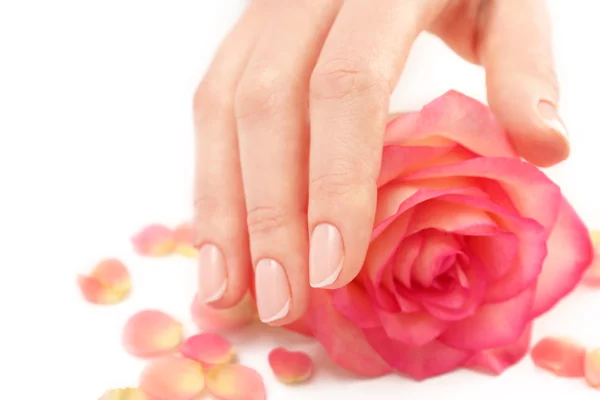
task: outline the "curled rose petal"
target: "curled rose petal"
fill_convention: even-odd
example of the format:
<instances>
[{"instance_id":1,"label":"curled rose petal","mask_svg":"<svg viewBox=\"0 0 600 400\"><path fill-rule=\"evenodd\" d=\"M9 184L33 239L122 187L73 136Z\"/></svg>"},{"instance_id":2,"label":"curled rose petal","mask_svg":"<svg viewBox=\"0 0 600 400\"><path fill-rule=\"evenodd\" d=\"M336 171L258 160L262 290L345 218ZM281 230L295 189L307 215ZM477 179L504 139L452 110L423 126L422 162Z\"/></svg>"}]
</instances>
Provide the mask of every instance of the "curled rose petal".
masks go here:
<instances>
[{"instance_id":1,"label":"curled rose petal","mask_svg":"<svg viewBox=\"0 0 600 400\"><path fill-rule=\"evenodd\" d=\"M584 367L586 380L589 386L594 387L592 388L600 389L600 349L597 349L590 351L586 354Z\"/></svg>"},{"instance_id":2,"label":"curled rose petal","mask_svg":"<svg viewBox=\"0 0 600 400\"><path fill-rule=\"evenodd\" d=\"M178 400L192 400L201 393L204 388L205 382L203 368L200 364L188 359L172 356L168 356L152 360L144 369L140 378L140 388L149 394L159 399Z\"/></svg>"},{"instance_id":3,"label":"curled rose petal","mask_svg":"<svg viewBox=\"0 0 600 400\"><path fill-rule=\"evenodd\" d=\"M101 400L153 400L140 389L136 388L125 388L123 389L114 389L107 392L99 399Z\"/></svg>"},{"instance_id":4,"label":"curled rose petal","mask_svg":"<svg viewBox=\"0 0 600 400\"><path fill-rule=\"evenodd\" d=\"M579 344L568 339L549 337L541 340L534 346L531 352L531 357L536 366L549 371L559 376L568 377L584 377L584 367L585 363L586 349Z\"/></svg>"},{"instance_id":5,"label":"curled rose petal","mask_svg":"<svg viewBox=\"0 0 600 400\"><path fill-rule=\"evenodd\" d=\"M271 351L268 357L270 366L278 380L286 384L291 384L304 382L311 376L313 368L313 363L311 358L306 353L300 352L292 352L280 347Z\"/></svg>"},{"instance_id":6,"label":"curled rose petal","mask_svg":"<svg viewBox=\"0 0 600 400\"><path fill-rule=\"evenodd\" d=\"M127 298L131 291L131 280L128 270L122 262L116 259L105 259L98 264L89 276L80 275L78 278L78 284L84 298L88 301L95 304L106 305L115 304L120 302Z\"/></svg>"},{"instance_id":7,"label":"curled rose petal","mask_svg":"<svg viewBox=\"0 0 600 400\"><path fill-rule=\"evenodd\" d=\"M187 222L179 225L174 229L173 234L173 239L175 243L174 251L179 254L187 257L194 258L197 256L198 252L194 245L194 238L195 236L193 226L192 224Z\"/></svg>"},{"instance_id":8,"label":"curled rose petal","mask_svg":"<svg viewBox=\"0 0 600 400\"><path fill-rule=\"evenodd\" d=\"M174 351L181 343L183 335L183 329L181 324L172 317L165 313L157 310L145 310L138 313L129 318L123 330L122 342L126 351L135 356L144 358L160 356Z\"/></svg>"},{"instance_id":9,"label":"curled rose petal","mask_svg":"<svg viewBox=\"0 0 600 400\"><path fill-rule=\"evenodd\" d=\"M266 400L266 390L261 376L254 370L248 367L237 364L223 364L215 367L208 371L206 378L206 388L213 394L220 399L225 400Z\"/></svg>"},{"instance_id":10,"label":"curled rose petal","mask_svg":"<svg viewBox=\"0 0 600 400\"><path fill-rule=\"evenodd\" d=\"M591 231L590 235L594 249L594 257L591 265L585 273L583 277L583 284L592 287L600 287L600 231Z\"/></svg>"},{"instance_id":11,"label":"curled rose petal","mask_svg":"<svg viewBox=\"0 0 600 400\"><path fill-rule=\"evenodd\" d=\"M191 307L192 317L195 323L200 329L208 331L218 331L238 329L247 325L256 320L257 316L256 307L254 302L250 294L246 294L242 300L236 305L230 308L224 309L219 309L206 305L196 297L193 302Z\"/></svg>"},{"instance_id":12,"label":"curled rose petal","mask_svg":"<svg viewBox=\"0 0 600 400\"><path fill-rule=\"evenodd\" d=\"M134 248L137 253L143 256L160 257L168 255L172 253L175 247L175 243L173 239L173 231L164 225L157 224L153 224L144 228L132 237L132 243Z\"/></svg>"},{"instance_id":13,"label":"curled rose petal","mask_svg":"<svg viewBox=\"0 0 600 400\"><path fill-rule=\"evenodd\" d=\"M201 363L206 366L230 363L235 358L235 352L230 342L221 336L215 333L201 333L188 338L183 344L180 349L181 354L188 358Z\"/></svg>"}]
</instances>

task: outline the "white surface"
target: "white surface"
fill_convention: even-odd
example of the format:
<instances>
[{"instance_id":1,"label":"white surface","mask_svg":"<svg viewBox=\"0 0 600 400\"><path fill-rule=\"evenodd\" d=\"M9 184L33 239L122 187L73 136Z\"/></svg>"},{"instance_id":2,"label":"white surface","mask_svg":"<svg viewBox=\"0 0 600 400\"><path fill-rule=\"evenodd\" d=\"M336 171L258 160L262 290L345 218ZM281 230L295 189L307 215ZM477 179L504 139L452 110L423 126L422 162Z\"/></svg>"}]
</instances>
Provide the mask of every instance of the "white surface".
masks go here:
<instances>
[{"instance_id":1,"label":"white surface","mask_svg":"<svg viewBox=\"0 0 600 400\"><path fill-rule=\"evenodd\" d=\"M242 1L171 1L107 0L100 2L56 0L0 0L0 248L0 316L0 398L15 399L93 400L107 388L135 384L142 364L124 354L119 344L120 329L128 315L142 308L157 307L185 319L194 289L194 263L178 259L155 261L136 258L129 247L129 234L152 220L175 224L190 213L192 158L191 96L220 39L239 13ZM312 350L321 358L319 347L294 335L253 331L232 339L239 345L242 362L260 369L267 381L271 399L433 399L490 400L535 395L584 400L599 397L580 381L559 380L534 368L528 358L498 379L463 371L419 384L394 376L370 381L352 380L332 368L319 368L312 384L292 389L273 382L266 360L267 351L277 343ZM598 127L600 81L596 39L600 36L598 1L551 1L555 23L558 70L563 90L563 116L570 129L573 148L571 160L550 172L589 224L600 228L600 137ZM419 106L452 87L484 100L483 71L460 61L434 39L420 38L394 100L394 109ZM131 267L136 288L131 300L114 308L95 308L82 301L73 281L76 273L88 270L98 258L109 255L121 256ZM590 345L600 346L600 291L579 290L536 324L535 338L548 334L568 334Z\"/></svg>"}]
</instances>

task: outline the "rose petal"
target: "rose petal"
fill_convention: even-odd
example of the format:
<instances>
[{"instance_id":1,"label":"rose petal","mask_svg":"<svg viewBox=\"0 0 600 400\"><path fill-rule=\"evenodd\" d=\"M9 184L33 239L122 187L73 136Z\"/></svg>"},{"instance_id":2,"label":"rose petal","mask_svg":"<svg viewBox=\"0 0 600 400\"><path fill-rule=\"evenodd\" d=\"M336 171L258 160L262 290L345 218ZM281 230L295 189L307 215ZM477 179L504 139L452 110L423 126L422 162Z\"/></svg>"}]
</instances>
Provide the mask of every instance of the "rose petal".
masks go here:
<instances>
[{"instance_id":1,"label":"rose petal","mask_svg":"<svg viewBox=\"0 0 600 400\"><path fill-rule=\"evenodd\" d=\"M450 234L433 230L424 233L424 244L414 265L412 271L412 278L423 287L430 287L436 277L444 272L442 268L446 265L445 261L449 259L456 259L456 255L461 252L461 244ZM455 264L452 261L451 265Z\"/></svg>"},{"instance_id":2,"label":"rose petal","mask_svg":"<svg viewBox=\"0 0 600 400\"><path fill-rule=\"evenodd\" d=\"M346 286L333 291L333 306L343 315L359 327L364 328L377 327L382 325L376 313L371 300L363 288L359 287L358 283L352 282Z\"/></svg>"},{"instance_id":3,"label":"rose petal","mask_svg":"<svg viewBox=\"0 0 600 400\"><path fill-rule=\"evenodd\" d=\"M440 320L428 314L420 312L407 314L408 313L390 313L379 309L377 312L383 328L386 333L390 338L412 346L421 346L430 342L439 336L447 327L448 323Z\"/></svg>"},{"instance_id":4,"label":"rose petal","mask_svg":"<svg viewBox=\"0 0 600 400\"><path fill-rule=\"evenodd\" d=\"M183 344L180 349L181 354L186 357L207 366L230 363L235 358L235 352L230 342L221 336L215 333L201 333L188 338Z\"/></svg>"},{"instance_id":5,"label":"rose petal","mask_svg":"<svg viewBox=\"0 0 600 400\"><path fill-rule=\"evenodd\" d=\"M133 236L131 240L134 248L137 253L143 256L160 257L165 256L172 253L175 247L175 243L173 239L173 233L170 229L163 225L157 224L153 224L144 228Z\"/></svg>"},{"instance_id":6,"label":"rose petal","mask_svg":"<svg viewBox=\"0 0 600 400\"><path fill-rule=\"evenodd\" d=\"M517 157L502 126L498 123L489 108L480 102L456 91L449 91L442 96L429 103L419 113L407 113L398 117L388 124L385 136L385 143L403 144L436 136L449 139L450 142L458 143L476 153L484 156Z\"/></svg>"},{"instance_id":7,"label":"rose petal","mask_svg":"<svg viewBox=\"0 0 600 400\"><path fill-rule=\"evenodd\" d=\"M464 239L466 244L473 253L481 260L485 270L487 278L491 281L495 280L506 274L511 267L515 264L517 256L519 253L519 239L514 233L506 231L500 231L491 236L466 236Z\"/></svg>"},{"instance_id":8,"label":"rose petal","mask_svg":"<svg viewBox=\"0 0 600 400\"><path fill-rule=\"evenodd\" d=\"M122 389L114 389L107 392L99 399L101 400L150 400L147 394L144 393L141 389L133 388L126 388Z\"/></svg>"},{"instance_id":9,"label":"rose petal","mask_svg":"<svg viewBox=\"0 0 600 400\"><path fill-rule=\"evenodd\" d=\"M528 352L531 339L531 325L529 325L518 340L514 343L507 346L484 350L477 353L464 365L478 371L499 375L507 369L520 361Z\"/></svg>"},{"instance_id":10,"label":"rose petal","mask_svg":"<svg viewBox=\"0 0 600 400\"><path fill-rule=\"evenodd\" d=\"M423 346L419 347L407 345L401 342L390 339L383 329L365 329L365 334L368 341L371 345L390 365L401 373L406 374L418 380L422 380L431 377L449 372L464 364L471 356L470 352L455 349L447 346L437 341L433 341Z\"/></svg>"},{"instance_id":11,"label":"rose petal","mask_svg":"<svg viewBox=\"0 0 600 400\"><path fill-rule=\"evenodd\" d=\"M128 293L113 290L109 287L104 286L99 280L91 277L81 275L77 277L77 282L80 290L85 300L91 303L99 305L111 305L119 303L127 297Z\"/></svg>"},{"instance_id":12,"label":"rose petal","mask_svg":"<svg viewBox=\"0 0 600 400\"><path fill-rule=\"evenodd\" d=\"M534 346L531 352L531 357L534 363L539 367L560 376L569 377L582 377L585 375L584 371L586 351L584 347L568 339L549 337L541 340Z\"/></svg>"},{"instance_id":13,"label":"rose petal","mask_svg":"<svg viewBox=\"0 0 600 400\"><path fill-rule=\"evenodd\" d=\"M337 311L333 306L331 296L327 290L311 290L310 303L307 312L315 338L319 341L334 362L344 368L360 376L369 377L376 377L390 373L392 369L373 349L366 340L362 331Z\"/></svg>"},{"instance_id":14,"label":"rose petal","mask_svg":"<svg viewBox=\"0 0 600 400\"><path fill-rule=\"evenodd\" d=\"M535 295L534 287L524 291L514 298L502 303L486 304L480 307L473 316L460 321L455 322L439 337L439 341L449 346L459 349L476 351L491 348L506 346L512 344L522 335L530 320L532 307Z\"/></svg>"},{"instance_id":15,"label":"rose petal","mask_svg":"<svg viewBox=\"0 0 600 400\"><path fill-rule=\"evenodd\" d=\"M544 262L537 284L536 296L532 316L538 316L551 308L561 299L576 287L585 271L593 261L593 249L587 228L570 205L563 199L559 212L558 218L548 241L548 254Z\"/></svg>"},{"instance_id":16,"label":"rose petal","mask_svg":"<svg viewBox=\"0 0 600 400\"><path fill-rule=\"evenodd\" d=\"M380 187L402 175L411 171L417 170L431 162L446 154L457 146L442 146L438 147L426 146L405 146L389 145L384 147L382 157L382 162L380 170L380 174L377 181L377 186Z\"/></svg>"},{"instance_id":17,"label":"rose petal","mask_svg":"<svg viewBox=\"0 0 600 400\"><path fill-rule=\"evenodd\" d=\"M262 400L266 399L266 390L261 376L254 370L248 367L236 364L223 364L215 367L208 371L206 378L206 388L213 394L220 399L225 400Z\"/></svg>"},{"instance_id":18,"label":"rose petal","mask_svg":"<svg viewBox=\"0 0 600 400\"><path fill-rule=\"evenodd\" d=\"M174 356L169 356L152 360L144 369L140 378L140 388L151 395L160 399L179 400L192 400L202 392L205 383L203 369L200 364L188 359Z\"/></svg>"},{"instance_id":19,"label":"rose petal","mask_svg":"<svg viewBox=\"0 0 600 400\"><path fill-rule=\"evenodd\" d=\"M179 225L174 229L173 234L173 240L175 244L174 252L187 257L194 258L197 256L198 252L194 245L195 235L195 231L193 227L192 223L186 222Z\"/></svg>"},{"instance_id":20,"label":"rose petal","mask_svg":"<svg viewBox=\"0 0 600 400\"><path fill-rule=\"evenodd\" d=\"M582 283L588 286L595 287L600 287L600 231L591 231L590 235L594 249L594 253L593 260L591 265L586 271L583 277Z\"/></svg>"},{"instance_id":21,"label":"rose petal","mask_svg":"<svg viewBox=\"0 0 600 400\"><path fill-rule=\"evenodd\" d=\"M103 285L114 291L124 293L129 293L131 289L131 280L129 272L125 265L120 260L112 258L109 258L101 261L94 269L90 275L91 277L96 279Z\"/></svg>"},{"instance_id":22,"label":"rose petal","mask_svg":"<svg viewBox=\"0 0 600 400\"><path fill-rule=\"evenodd\" d=\"M596 389L600 389L600 349L596 349L586 353L584 366L585 376L588 385Z\"/></svg>"},{"instance_id":23,"label":"rose petal","mask_svg":"<svg viewBox=\"0 0 600 400\"><path fill-rule=\"evenodd\" d=\"M157 310L145 310L135 314L129 318L123 330L122 340L125 350L129 353L135 356L144 358L160 356L174 351L181 343L183 335L183 329L181 324L172 317L165 313Z\"/></svg>"},{"instance_id":24,"label":"rose petal","mask_svg":"<svg viewBox=\"0 0 600 400\"><path fill-rule=\"evenodd\" d=\"M287 324L282 327L289 330L300 334L306 336L312 336L312 330L310 326L310 322L307 316L303 314L303 316L291 323Z\"/></svg>"},{"instance_id":25,"label":"rose petal","mask_svg":"<svg viewBox=\"0 0 600 400\"><path fill-rule=\"evenodd\" d=\"M231 308L219 309L207 305L195 297L191 307L192 317L195 323L200 329L208 331L221 331L238 329L256 321L257 316L255 303L249 293L244 296L240 302Z\"/></svg>"},{"instance_id":26,"label":"rose petal","mask_svg":"<svg viewBox=\"0 0 600 400\"><path fill-rule=\"evenodd\" d=\"M311 358L305 352L295 352L289 351L280 347L273 350L269 354L268 359L272 370L278 380L286 384L291 384L304 382L311 376L313 368L313 363Z\"/></svg>"},{"instance_id":27,"label":"rose petal","mask_svg":"<svg viewBox=\"0 0 600 400\"><path fill-rule=\"evenodd\" d=\"M403 284L407 288L411 288L412 284L412 270L415 262L421 252L421 249L423 245L424 239L423 235L419 234L414 234L402 240L397 252L392 266L394 278Z\"/></svg>"}]
</instances>

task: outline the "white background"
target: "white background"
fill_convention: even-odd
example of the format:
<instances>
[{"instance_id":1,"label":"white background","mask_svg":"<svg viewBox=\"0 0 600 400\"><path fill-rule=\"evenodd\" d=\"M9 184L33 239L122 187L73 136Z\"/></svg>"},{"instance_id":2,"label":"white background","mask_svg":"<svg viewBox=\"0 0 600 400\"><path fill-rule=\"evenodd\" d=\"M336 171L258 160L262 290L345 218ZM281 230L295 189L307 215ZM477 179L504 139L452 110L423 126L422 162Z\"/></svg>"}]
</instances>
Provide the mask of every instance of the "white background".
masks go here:
<instances>
[{"instance_id":1,"label":"white background","mask_svg":"<svg viewBox=\"0 0 600 400\"><path fill-rule=\"evenodd\" d=\"M240 12L244 2L196 0L164 1L139 0L69 1L0 0L0 349L0 397L10 399L94 400L110 387L135 385L142 363L124 354L118 341L125 318L141 308L160 308L188 322L188 306L194 292L194 262L177 258L158 261L138 259L127 241L132 233L148 222L177 223L191 212L192 151L191 96L219 42ZM318 360L324 357L316 344L291 334L255 329L232 338L239 348L242 362L257 368L265 376L271 399L399 399L436 398L468 400L551 395L585 400L599 396L580 381L559 379L535 369L528 358L498 379L463 371L420 383L393 376L371 381L355 380L326 364L318 369L312 384L290 389L274 382L265 359L270 348L280 344L312 351ZM549 171L590 226L600 227L599 57L598 50L600 3L593 1L555 1L551 3L555 24L558 71L563 91L562 115L570 129L573 150L571 160ZM435 39L420 38L393 100L393 110L418 107L451 88L485 100L483 71L459 60ZM97 308L82 301L75 284L75 274L88 271L99 258L110 255L119 256L131 266L136 291L128 302L112 308ZM591 346L600 346L600 292L581 288L536 324L535 339L547 334L570 335Z\"/></svg>"}]
</instances>

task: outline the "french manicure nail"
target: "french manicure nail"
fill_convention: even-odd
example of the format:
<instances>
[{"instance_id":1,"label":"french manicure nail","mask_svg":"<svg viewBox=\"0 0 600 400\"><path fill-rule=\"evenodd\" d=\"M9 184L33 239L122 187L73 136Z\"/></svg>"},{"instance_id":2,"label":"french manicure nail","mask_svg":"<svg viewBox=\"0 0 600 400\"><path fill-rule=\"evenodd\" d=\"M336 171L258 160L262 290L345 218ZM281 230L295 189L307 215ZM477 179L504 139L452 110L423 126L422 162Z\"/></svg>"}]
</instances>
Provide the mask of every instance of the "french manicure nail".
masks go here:
<instances>
[{"instance_id":1,"label":"french manicure nail","mask_svg":"<svg viewBox=\"0 0 600 400\"><path fill-rule=\"evenodd\" d=\"M214 245L210 244L206 244L201 247L198 253L198 268L199 278L198 297L205 303L210 303L221 299L225 293L227 286L227 274L225 262L222 252Z\"/></svg>"},{"instance_id":2,"label":"french manicure nail","mask_svg":"<svg viewBox=\"0 0 600 400\"><path fill-rule=\"evenodd\" d=\"M540 117L544 120L545 124L549 127L556 133L560 135L565 138L568 136L567 130L565 126L558 115L557 109L555 105L550 102L545 100L541 100L538 104L538 110Z\"/></svg>"},{"instance_id":3,"label":"french manicure nail","mask_svg":"<svg viewBox=\"0 0 600 400\"><path fill-rule=\"evenodd\" d=\"M289 313L291 303L290 290L287 275L282 265L271 259L262 259L256 264L255 278L257 305L261 322L268 323L281 319Z\"/></svg>"},{"instance_id":4,"label":"french manicure nail","mask_svg":"<svg viewBox=\"0 0 600 400\"><path fill-rule=\"evenodd\" d=\"M338 229L332 225L327 223L323 223L316 226L311 235L309 262L309 273L311 286L315 288L319 288L328 286L335 282L339 276L342 268L344 255L344 247L341 235Z\"/></svg>"}]
</instances>

